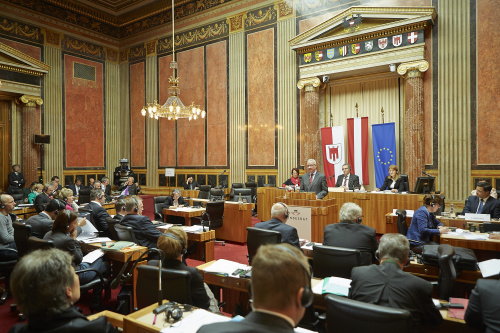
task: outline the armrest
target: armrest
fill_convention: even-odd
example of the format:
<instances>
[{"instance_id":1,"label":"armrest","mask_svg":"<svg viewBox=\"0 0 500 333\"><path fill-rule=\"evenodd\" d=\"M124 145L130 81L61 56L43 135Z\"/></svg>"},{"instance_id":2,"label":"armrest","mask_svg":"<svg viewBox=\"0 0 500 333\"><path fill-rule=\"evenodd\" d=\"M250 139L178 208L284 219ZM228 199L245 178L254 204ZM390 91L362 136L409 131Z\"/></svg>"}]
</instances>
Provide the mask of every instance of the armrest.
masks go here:
<instances>
[{"instance_id":1,"label":"armrest","mask_svg":"<svg viewBox=\"0 0 500 333\"><path fill-rule=\"evenodd\" d=\"M101 272L94 268L85 268L87 269L76 270L75 273L78 274L85 272L92 271L96 272L97 276L100 280L103 286L104 287L106 283L104 278Z\"/></svg>"},{"instance_id":2,"label":"armrest","mask_svg":"<svg viewBox=\"0 0 500 333\"><path fill-rule=\"evenodd\" d=\"M101 317L106 317L107 320L115 327L123 328L123 321L124 315L116 313L111 311L106 310L89 316L86 318L91 321L97 319Z\"/></svg>"}]
</instances>

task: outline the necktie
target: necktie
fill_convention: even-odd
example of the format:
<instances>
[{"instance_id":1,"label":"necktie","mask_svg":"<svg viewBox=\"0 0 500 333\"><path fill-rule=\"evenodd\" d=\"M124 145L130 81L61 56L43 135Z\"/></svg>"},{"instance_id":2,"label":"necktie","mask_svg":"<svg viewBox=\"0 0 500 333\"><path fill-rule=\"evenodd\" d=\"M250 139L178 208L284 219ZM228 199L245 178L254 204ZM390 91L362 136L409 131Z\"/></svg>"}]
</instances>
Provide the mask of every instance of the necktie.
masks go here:
<instances>
[{"instance_id":1,"label":"necktie","mask_svg":"<svg viewBox=\"0 0 500 333\"><path fill-rule=\"evenodd\" d=\"M126 197L129 193L129 186L127 186L127 188L125 190L124 194Z\"/></svg>"},{"instance_id":2,"label":"necktie","mask_svg":"<svg viewBox=\"0 0 500 333\"><path fill-rule=\"evenodd\" d=\"M344 177L344 181L343 186L346 186L347 184L347 182L348 178L346 177Z\"/></svg>"},{"instance_id":3,"label":"necktie","mask_svg":"<svg viewBox=\"0 0 500 333\"><path fill-rule=\"evenodd\" d=\"M480 199L480 202L478 207L477 214L481 214L483 207L483 201L484 200Z\"/></svg>"},{"instance_id":4,"label":"necktie","mask_svg":"<svg viewBox=\"0 0 500 333\"><path fill-rule=\"evenodd\" d=\"M312 184L313 180L313 178L314 174L311 174L310 177L310 186Z\"/></svg>"}]
</instances>

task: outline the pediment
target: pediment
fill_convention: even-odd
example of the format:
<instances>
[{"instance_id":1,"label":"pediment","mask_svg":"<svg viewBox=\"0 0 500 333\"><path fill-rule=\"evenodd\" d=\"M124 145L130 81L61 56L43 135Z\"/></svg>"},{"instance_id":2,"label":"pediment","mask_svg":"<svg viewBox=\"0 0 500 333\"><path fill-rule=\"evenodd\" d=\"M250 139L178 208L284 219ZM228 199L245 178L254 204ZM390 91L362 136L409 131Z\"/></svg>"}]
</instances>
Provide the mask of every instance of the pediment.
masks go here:
<instances>
[{"instance_id":1,"label":"pediment","mask_svg":"<svg viewBox=\"0 0 500 333\"><path fill-rule=\"evenodd\" d=\"M50 66L7 45L0 42L0 69L21 73L37 76L41 76L49 72Z\"/></svg>"}]
</instances>

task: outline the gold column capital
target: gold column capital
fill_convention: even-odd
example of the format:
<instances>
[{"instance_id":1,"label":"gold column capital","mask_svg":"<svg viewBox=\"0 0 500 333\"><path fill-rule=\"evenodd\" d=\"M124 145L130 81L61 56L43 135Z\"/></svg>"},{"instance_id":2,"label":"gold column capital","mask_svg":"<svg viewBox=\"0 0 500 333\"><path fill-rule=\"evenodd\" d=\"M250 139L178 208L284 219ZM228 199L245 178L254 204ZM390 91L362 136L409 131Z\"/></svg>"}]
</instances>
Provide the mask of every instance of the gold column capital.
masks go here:
<instances>
[{"instance_id":1,"label":"gold column capital","mask_svg":"<svg viewBox=\"0 0 500 333\"><path fill-rule=\"evenodd\" d=\"M429 67L429 63L425 60L419 60L419 61L404 63L400 64L397 69L398 74L408 77L419 77L421 76L423 72L427 71Z\"/></svg>"},{"instance_id":2,"label":"gold column capital","mask_svg":"<svg viewBox=\"0 0 500 333\"><path fill-rule=\"evenodd\" d=\"M297 86L301 91L304 87L306 92L312 92L314 91L320 86L321 82L319 78L315 77L310 77L312 78L305 78L298 81Z\"/></svg>"},{"instance_id":3,"label":"gold column capital","mask_svg":"<svg viewBox=\"0 0 500 333\"><path fill-rule=\"evenodd\" d=\"M41 105L43 104L43 100L42 98L38 96L27 95L23 95L18 99L23 103L27 105L25 106L30 106L34 107L36 105L34 104Z\"/></svg>"}]
</instances>

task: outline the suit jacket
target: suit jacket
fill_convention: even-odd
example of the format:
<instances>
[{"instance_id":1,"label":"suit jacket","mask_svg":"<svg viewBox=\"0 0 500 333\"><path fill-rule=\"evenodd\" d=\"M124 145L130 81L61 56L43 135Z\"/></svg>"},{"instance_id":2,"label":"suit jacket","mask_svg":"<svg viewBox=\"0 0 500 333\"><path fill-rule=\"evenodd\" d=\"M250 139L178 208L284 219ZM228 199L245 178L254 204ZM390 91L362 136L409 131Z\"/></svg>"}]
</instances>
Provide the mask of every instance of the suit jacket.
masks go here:
<instances>
[{"instance_id":1,"label":"suit jacket","mask_svg":"<svg viewBox=\"0 0 500 333\"><path fill-rule=\"evenodd\" d=\"M113 325L107 321L106 317L101 317L94 320L90 321L74 307L70 307L61 313L51 316L30 316L28 319L28 323L18 324L15 325L10 328L9 333L24 333L35 332L58 333L74 332L77 333L110 333L115 332Z\"/></svg>"},{"instance_id":2,"label":"suit jacket","mask_svg":"<svg viewBox=\"0 0 500 333\"><path fill-rule=\"evenodd\" d=\"M184 189L187 190L193 190L197 187L199 188L200 185L199 184L196 180L193 180L193 182L189 184L186 182L184 182Z\"/></svg>"},{"instance_id":3,"label":"suit jacket","mask_svg":"<svg viewBox=\"0 0 500 333\"><path fill-rule=\"evenodd\" d=\"M348 222L340 222L338 223L330 224L325 227L324 232L323 245L347 248L361 250L361 265L370 265L375 257L375 253L378 248L378 242L376 237L376 233L374 229L365 225Z\"/></svg>"},{"instance_id":4,"label":"suit jacket","mask_svg":"<svg viewBox=\"0 0 500 333\"><path fill-rule=\"evenodd\" d=\"M109 183L106 187L105 185L104 192L106 196L110 196L111 194L111 186ZM101 184L101 189L104 185Z\"/></svg>"},{"instance_id":5,"label":"suit jacket","mask_svg":"<svg viewBox=\"0 0 500 333\"><path fill-rule=\"evenodd\" d=\"M174 201L172 197L171 196L167 196L162 206L162 209L165 208L167 209L174 205ZM178 199L178 202L179 206L188 205L190 204L186 202L182 196L181 195Z\"/></svg>"},{"instance_id":6,"label":"suit jacket","mask_svg":"<svg viewBox=\"0 0 500 333\"><path fill-rule=\"evenodd\" d=\"M31 216L26 222L26 224L31 225L32 235L41 239L45 236L45 234L52 230L53 222L54 222L49 216L42 212L37 215Z\"/></svg>"},{"instance_id":7,"label":"suit jacket","mask_svg":"<svg viewBox=\"0 0 500 333\"><path fill-rule=\"evenodd\" d=\"M62 250L69 253L72 257L72 263L74 267L78 267L78 265L82 262L83 254L79 242L75 240L70 236L61 232L54 232L50 231L42 238L45 240L51 240L54 242L55 248Z\"/></svg>"},{"instance_id":8,"label":"suit jacket","mask_svg":"<svg viewBox=\"0 0 500 333\"><path fill-rule=\"evenodd\" d=\"M192 305L200 308L207 309L210 307L210 299L206 291L204 284L204 280L199 271L196 267L190 267L178 260L174 259L165 259L163 262L163 267L166 268L187 271L191 273L191 283Z\"/></svg>"},{"instance_id":9,"label":"suit jacket","mask_svg":"<svg viewBox=\"0 0 500 333\"><path fill-rule=\"evenodd\" d=\"M405 309L411 312L414 331L419 332L422 324L435 325L441 324L442 316L433 303L432 298L432 287L431 283L402 270L395 260L387 260L380 265L361 266L353 268L351 275L352 282L349 294L349 298L363 302L396 308Z\"/></svg>"},{"instance_id":10,"label":"suit jacket","mask_svg":"<svg viewBox=\"0 0 500 333\"><path fill-rule=\"evenodd\" d=\"M490 214L492 218L500 218L500 201L490 196L489 196L483 206L481 213L484 214ZM476 196L469 196L463 211L462 212L463 214L468 213L476 213L479 203L480 198Z\"/></svg>"},{"instance_id":11,"label":"suit jacket","mask_svg":"<svg viewBox=\"0 0 500 333\"><path fill-rule=\"evenodd\" d=\"M88 204L88 207L92 210L91 214L92 214L93 223L96 228L104 236L104 235L108 237L110 236L107 223L105 218L110 217L110 216L106 210L100 205L92 201Z\"/></svg>"},{"instance_id":12,"label":"suit jacket","mask_svg":"<svg viewBox=\"0 0 500 333\"><path fill-rule=\"evenodd\" d=\"M11 186L15 188L23 188L26 181L24 178L24 177L23 173L19 172L18 173L17 177L15 173L16 172L12 172L8 174L8 178L9 186Z\"/></svg>"},{"instance_id":13,"label":"suit jacket","mask_svg":"<svg viewBox=\"0 0 500 333\"><path fill-rule=\"evenodd\" d=\"M133 184L129 186L129 190L128 195L137 195L138 189L134 182ZM124 184L118 187L118 191L120 191L120 193L128 186Z\"/></svg>"},{"instance_id":14,"label":"suit jacket","mask_svg":"<svg viewBox=\"0 0 500 333\"><path fill-rule=\"evenodd\" d=\"M232 321L220 323L215 323L203 326L196 332L201 333L210 333L214 332L221 333L267 333L271 332L276 333L293 333L294 329L289 322L282 318L271 314L256 311L252 311L246 316L244 320L237 322Z\"/></svg>"},{"instance_id":15,"label":"suit jacket","mask_svg":"<svg viewBox=\"0 0 500 333\"><path fill-rule=\"evenodd\" d=\"M121 225L133 228L134 232L138 245L144 246L150 248L157 248L157 240L162 234L153 224L147 216L131 214L127 214L120 222L120 226Z\"/></svg>"},{"instance_id":16,"label":"suit jacket","mask_svg":"<svg viewBox=\"0 0 500 333\"><path fill-rule=\"evenodd\" d=\"M465 319L466 323L474 327L480 328L482 330L486 329L486 333L500 332L500 304L498 300L500 297L500 280L478 279L475 288L473 289L469 299L469 303L465 313Z\"/></svg>"},{"instance_id":17,"label":"suit jacket","mask_svg":"<svg viewBox=\"0 0 500 333\"><path fill-rule=\"evenodd\" d=\"M310 185L310 173L305 173L302 177L300 189L301 192L315 192L318 198L321 199L328 194L328 187L326 179L326 176L318 171L316 171L316 174L311 185Z\"/></svg>"},{"instance_id":18,"label":"suit jacket","mask_svg":"<svg viewBox=\"0 0 500 333\"><path fill-rule=\"evenodd\" d=\"M404 182L402 178L400 177L396 180L395 184L394 189L398 190L398 192L402 192L406 190ZM393 179L389 177L391 176L386 176L386 177L383 184L380 188L381 191L386 190L391 190L392 188L390 187L392 183Z\"/></svg>"},{"instance_id":19,"label":"suit jacket","mask_svg":"<svg viewBox=\"0 0 500 333\"><path fill-rule=\"evenodd\" d=\"M420 241L425 243L429 242L434 235L439 235L440 233L438 226L442 226L443 224L435 218L434 214L431 214L425 206L421 206L418 210L415 211L412 218L411 223L406 235L409 240L415 240ZM420 245L420 244L409 241L413 245Z\"/></svg>"},{"instance_id":20,"label":"suit jacket","mask_svg":"<svg viewBox=\"0 0 500 333\"><path fill-rule=\"evenodd\" d=\"M282 237L281 240L282 243L288 243L300 249L299 239L297 231L295 227L286 224L275 218L271 218L271 220L264 222L257 223L255 226L256 228L260 228L268 230L279 231Z\"/></svg>"},{"instance_id":21,"label":"suit jacket","mask_svg":"<svg viewBox=\"0 0 500 333\"><path fill-rule=\"evenodd\" d=\"M124 215L117 213L117 214L113 216L113 219L117 221L118 222L119 222L123 219Z\"/></svg>"},{"instance_id":22,"label":"suit jacket","mask_svg":"<svg viewBox=\"0 0 500 333\"><path fill-rule=\"evenodd\" d=\"M347 185L349 190L353 190L355 186L356 187L360 187L359 178L359 177L351 173L350 172L348 183ZM343 175L339 175L336 182L335 187L339 187L343 185L344 179L344 175L342 174Z\"/></svg>"},{"instance_id":23,"label":"suit jacket","mask_svg":"<svg viewBox=\"0 0 500 333\"><path fill-rule=\"evenodd\" d=\"M34 203L35 208L37 213L39 213L45 210L46 205L51 201L50 197L44 192L42 192L35 198Z\"/></svg>"},{"instance_id":24,"label":"suit jacket","mask_svg":"<svg viewBox=\"0 0 500 333\"><path fill-rule=\"evenodd\" d=\"M73 192L74 197L75 196L79 195L79 193L77 195L76 186L75 184L70 184L69 187ZM79 188L79 191L80 191L84 188L86 187L82 184L81 184Z\"/></svg>"}]
</instances>

